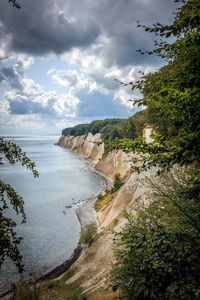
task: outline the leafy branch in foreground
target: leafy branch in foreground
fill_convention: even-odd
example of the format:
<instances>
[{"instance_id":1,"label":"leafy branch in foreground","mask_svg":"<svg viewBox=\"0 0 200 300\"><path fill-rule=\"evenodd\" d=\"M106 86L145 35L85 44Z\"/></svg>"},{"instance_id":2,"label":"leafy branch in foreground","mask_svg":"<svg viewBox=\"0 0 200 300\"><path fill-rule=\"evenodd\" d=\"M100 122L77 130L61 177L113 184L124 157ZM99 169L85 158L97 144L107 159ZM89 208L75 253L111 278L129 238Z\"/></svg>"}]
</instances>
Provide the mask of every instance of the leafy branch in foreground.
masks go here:
<instances>
[{"instance_id":1,"label":"leafy branch in foreground","mask_svg":"<svg viewBox=\"0 0 200 300\"><path fill-rule=\"evenodd\" d=\"M155 136L155 141L147 145L143 139L139 138L133 142L126 140L118 141L110 144L114 148L121 148L127 151L145 154L142 168L152 166L171 166L175 164L191 164L200 165L200 128L199 124L200 116L200 88L199 84L200 80L200 57L199 53L200 37L200 2L197 0L188 0L183 6L179 8L173 23L170 25L165 26L158 23L151 28L144 26L146 31L150 31L158 36L166 38L172 35L177 39L168 44L167 39L156 43L154 53L158 56L166 59L169 63L154 73L143 74L140 80L135 83L129 82L132 90L138 89L142 94L144 98L134 100L133 103L147 108L147 119L154 129L160 136Z\"/></svg>"},{"instance_id":2,"label":"leafy branch in foreground","mask_svg":"<svg viewBox=\"0 0 200 300\"><path fill-rule=\"evenodd\" d=\"M178 146L172 145L167 141L159 134L155 134L151 136L155 139L150 143L146 143L146 137L139 137L134 140L126 139L116 139L113 141L106 141L106 145L108 149L122 149L126 153L135 153L136 155L131 158L133 163L132 167L133 171L139 172L143 170L147 170L153 166L159 167L158 174L159 174L167 169L169 170L173 164L177 161L178 150Z\"/></svg>"},{"instance_id":3,"label":"leafy branch in foreground","mask_svg":"<svg viewBox=\"0 0 200 300\"><path fill-rule=\"evenodd\" d=\"M18 237L14 229L16 227L16 223L10 218L6 216L6 210L11 206L18 216L19 213L22 217L22 223L26 222L26 218L24 210L24 203L23 198L19 195L17 193L12 186L0 180L0 267L5 259L5 257L9 257L15 264L20 272L23 272L22 257L19 251L18 246L23 238ZM27 157L25 152L22 152L22 149L13 142L6 141L0 137L0 154L2 155L0 158L0 165L4 164L3 163L3 159L7 160L11 165L13 165L19 162L23 166L32 171L34 177L38 177L39 175L35 168L35 163L33 162Z\"/></svg>"},{"instance_id":4,"label":"leafy branch in foreground","mask_svg":"<svg viewBox=\"0 0 200 300\"><path fill-rule=\"evenodd\" d=\"M200 117L200 57L199 53L200 37L200 4L199 0L180 1L184 4L178 10L173 24L166 26L157 23L151 28L144 26L145 30L152 32L161 37L167 38L172 35L177 39L168 44L166 39L156 43L156 48L153 53L165 59L169 63L154 73L145 75L137 83L129 82L133 89L138 89L143 93L143 98L133 102L146 107L148 120L157 134L153 137L154 141L147 144L145 138L140 137L133 142L127 139L117 140L109 142L110 149L122 149L128 153L134 153L133 160L135 164L133 168L138 171L145 170L153 166L157 168L160 177L156 177L156 181L150 180L151 187L150 206L139 210L136 216L125 213L127 224L117 236L116 261L111 273L113 289L119 288L122 293L122 299L165 300L178 300L183 299L196 300L200 298L200 265L199 261L200 251L200 140L200 127L199 123ZM171 173L164 174L165 170L171 170Z\"/></svg>"},{"instance_id":5,"label":"leafy branch in foreground","mask_svg":"<svg viewBox=\"0 0 200 300\"><path fill-rule=\"evenodd\" d=\"M2 138L0 138L0 151L8 161L10 164L14 164L18 162L20 162L22 166L25 166L33 172L34 177L38 177L38 173L35 169L35 163L33 162L27 157L25 152L23 152L21 148L14 143L9 141L6 141ZM2 164L2 157L0 157L0 164Z\"/></svg>"},{"instance_id":6,"label":"leafy branch in foreground","mask_svg":"<svg viewBox=\"0 0 200 300\"><path fill-rule=\"evenodd\" d=\"M193 173L194 169L186 170L180 168L163 174L159 178L149 179L150 197L151 201L148 207L142 208L138 211L136 216L124 212L127 223L120 233L116 234L116 247L115 252L116 262L111 273L111 278L114 290L120 288L122 295L122 299L161 299L166 300L195 299L199 299L200 293L200 280L199 276L200 268L199 260L200 250L200 208L199 195L192 193L199 185L200 177Z\"/></svg>"}]
</instances>

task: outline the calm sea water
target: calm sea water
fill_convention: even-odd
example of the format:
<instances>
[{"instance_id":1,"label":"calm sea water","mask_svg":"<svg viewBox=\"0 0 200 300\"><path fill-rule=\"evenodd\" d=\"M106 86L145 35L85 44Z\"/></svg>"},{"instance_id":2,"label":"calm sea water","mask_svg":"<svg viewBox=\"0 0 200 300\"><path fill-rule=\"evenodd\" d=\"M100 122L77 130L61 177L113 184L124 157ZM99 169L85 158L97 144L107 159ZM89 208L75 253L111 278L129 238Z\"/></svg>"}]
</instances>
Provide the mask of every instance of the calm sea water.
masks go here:
<instances>
[{"instance_id":1,"label":"calm sea water","mask_svg":"<svg viewBox=\"0 0 200 300\"><path fill-rule=\"evenodd\" d=\"M63 262L70 256L77 244L79 238L80 226L75 213L75 204L72 208L66 209L65 207L98 193L100 189L100 182L88 171L86 172L87 165L86 161L67 149L54 145L58 138L54 136L42 136L38 137L28 136L10 138L25 151L30 159L36 163L36 168L40 174L38 178L34 178L31 172L19 165L12 166L7 163L1 166L1 177L6 182L12 185L19 194L23 196L25 203L25 211L27 218L26 224L22 224L11 208L7 213L18 222L17 230L18 234L23 237L20 247L27 274L34 271L41 275L43 273L42 268L46 266L45 272L49 271ZM8 289L10 282L14 282L19 276L15 267L10 260L6 260L0 272L0 294Z\"/></svg>"}]
</instances>

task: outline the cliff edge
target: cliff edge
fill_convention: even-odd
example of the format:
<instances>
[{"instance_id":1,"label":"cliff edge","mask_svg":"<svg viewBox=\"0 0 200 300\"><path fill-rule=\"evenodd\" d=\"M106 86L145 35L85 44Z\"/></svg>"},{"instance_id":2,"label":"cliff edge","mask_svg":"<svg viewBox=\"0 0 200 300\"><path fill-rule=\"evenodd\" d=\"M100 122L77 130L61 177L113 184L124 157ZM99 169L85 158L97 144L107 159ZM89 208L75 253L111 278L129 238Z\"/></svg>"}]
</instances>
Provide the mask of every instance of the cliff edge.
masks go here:
<instances>
[{"instance_id":1,"label":"cliff edge","mask_svg":"<svg viewBox=\"0 0 200 300\"><path fill-rule=\"evenodd\" d=\"M94 161L96 164L96 169L112 179L114 179L115 174L119 173L121 176L124 182L123 186L116 192L112 196L109 200L101 206L97 213L97 217L101 231L89 247L80 257L70 270L71 277L67 281L68 284L78 283L82 286L85 293L93 293L102 288L106 288L109 284L109 272L114 259L113 252L113 231L119 231L125 222L122 216L121 212L125 209L134 213L139 206L143 205L147 205L148 201L147 193L148 189L148 185L146 177L152 176L152 170L138 174L131 172L132 157L120 150L114 150L106 155L104 153L104 145L99 143L101 140L100 134L93 135L91 133L81 136L61 136L57 144L61 146L76 152L76 153ZM149 129L145 131L150 137L150 130Z\"/></svg>"}]
</instances>

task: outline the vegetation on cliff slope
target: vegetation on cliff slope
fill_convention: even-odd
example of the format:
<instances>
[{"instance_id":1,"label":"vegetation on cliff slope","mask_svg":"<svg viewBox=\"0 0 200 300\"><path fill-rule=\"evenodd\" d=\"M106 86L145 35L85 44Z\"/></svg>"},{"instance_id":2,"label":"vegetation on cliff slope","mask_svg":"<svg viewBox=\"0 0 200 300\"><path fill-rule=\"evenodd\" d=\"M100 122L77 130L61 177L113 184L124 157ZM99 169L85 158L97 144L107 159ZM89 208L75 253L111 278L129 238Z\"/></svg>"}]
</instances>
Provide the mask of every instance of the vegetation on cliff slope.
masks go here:
<instances>
[{"instance_id":1,"label":"vegetation on cliff slope","mask_svg":"<svg viewBox=\"0 0 200 300\"><path fill-rule=\"evenodd\" d=\"M98 211L102 208L104 207L104 208L115 198L116 194L116 193L124 183L124 181L122 179L120 174L118 173L116 173L114 179L113 185L111 189L110 190L106 190L104 194L99 194L98 196L98 200L95 202L94 207L95 210Z\"/></svg>"},{"instance_id":2,"label":"vegetation on cliff slope","mask_svg":"<svg viewBox=\"0 0 200 300\"><path fill-rule=\"evenodd\" d=\"M200 241L200 151L200 129L199 125L200 113L200 58L199 54L200 36L200 2L196 0L183 1L182 7L178 10L173 25L165 26L158 23L151 28L143 26L146 31L154 32L157 36L166 38L156 43L156 47L153 53L166 59L168 64L153 74L143 75L142 79L135 84L131 83L133 89L138 88L143 94L143 98L134 102L146 106L148 115L158 134L154 136L155 140L147 145L145 139L139 138L132 141L127 139L110 142L111 148L122 149L127 152L141 152L140 164L135 168L139 171L148 169L153 166L157 166L158 176L163 173L162 177L157 178L157 183L153 182L151 186L153 192L151 196L152 202L149 207L139 211L136 217L126 214L127 224L119 235L118 246L116 250L116 263L112 272L113 289L120 288L123 299L200 299L200 281L199 277L200 267L199 257ZM167 44L167 38L172 35L176 39L172 42ZM176 174L177 165L181 166Z\"/></svg>"},{"instance_id":3,"label":"vegetation on cliff slope","mask_svg":"<svg viewBox=\"0 0 200 300\"><path fill-rule=\"evenodd\" d=\"M192 176L190 170L185 171L178 169L167 174L162 174L161 178L148 181L152 191L151 198L152 201L148 208L142 208L138 211L136 216L126 213L127 224L120 233L116 235L116 245L115 250L116 262L111 274L114 290L119 287L122 292L122 299L178 299L199 299L200 295L200 280L199 276L200 268L199 258L200 252L200 199L199 194L193 192L196 190L196 176Z\"/></svg>"},{"instance_id":4,"label":"vegetation on cliff slope","mask_svg":"<svg viewBox=\"0 0 200 300\"><path fill-rule=\"evenodd\" d=\"M98 230L97 225L95 222L91 222L93 223L88 224L85 229L82 229L80 234L79 243L84 244L90 244L94 238L97 233Z\"/></svg>"}]
</instances>

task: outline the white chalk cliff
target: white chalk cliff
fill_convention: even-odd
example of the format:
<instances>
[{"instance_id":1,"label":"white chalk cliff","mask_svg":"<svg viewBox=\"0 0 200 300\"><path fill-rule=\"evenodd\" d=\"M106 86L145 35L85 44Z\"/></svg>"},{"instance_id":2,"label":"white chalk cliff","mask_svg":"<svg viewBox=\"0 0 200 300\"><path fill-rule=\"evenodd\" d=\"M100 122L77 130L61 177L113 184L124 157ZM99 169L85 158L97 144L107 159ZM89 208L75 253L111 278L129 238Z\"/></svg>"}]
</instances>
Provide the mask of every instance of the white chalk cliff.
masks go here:
<instances>
[{"instance_id":1,"label":"white chalk cliff","mask_svg":"<svg viewBox=\"0 0 200 300\"><path fill-rule=\"evenodd\" d=\"M114 179L115 174L119 173L124 180L124 184L112 200L104 207L97 212L97 216L102 232L99 236L71 268L76 273L69 279L68 283L72 283L77 282L82 285L85 292L89 292L99 288L106 286L105 279L109 271L113 260L112 245L112 237L107 229L111 227L115 230L119 230L124 223L121 213L123 209L134 212L140 206L149 202L147 195L148 185L145 179L147 176L151 176L151 170L145 173L145 172L139 174L131 172L131 155L128 155L120 150L114 150L106 155L104 155L104 145L97 143L101 141L100 134L92 135L90 132L89 134L75 137L73 136L61 136L57 145L70 149L83 156L94 161L96 164L96 169L112 179ZM148 141L151 141L151 134L152 130L149 126L143 132ZM117 220L117 224L113 225L115 220ZM87 274L93 274L92 278Z\"/></svg>"}]
</instances>

